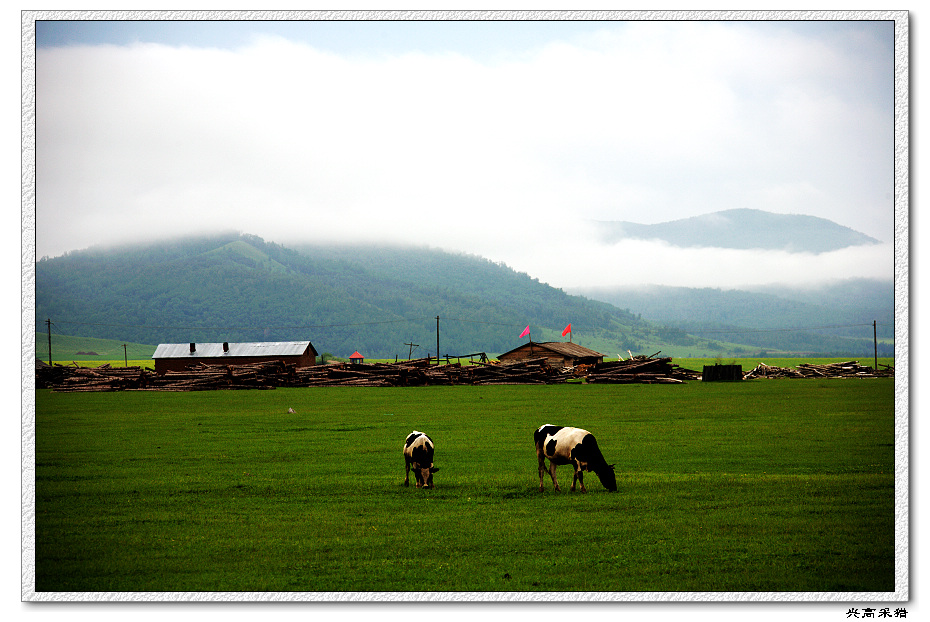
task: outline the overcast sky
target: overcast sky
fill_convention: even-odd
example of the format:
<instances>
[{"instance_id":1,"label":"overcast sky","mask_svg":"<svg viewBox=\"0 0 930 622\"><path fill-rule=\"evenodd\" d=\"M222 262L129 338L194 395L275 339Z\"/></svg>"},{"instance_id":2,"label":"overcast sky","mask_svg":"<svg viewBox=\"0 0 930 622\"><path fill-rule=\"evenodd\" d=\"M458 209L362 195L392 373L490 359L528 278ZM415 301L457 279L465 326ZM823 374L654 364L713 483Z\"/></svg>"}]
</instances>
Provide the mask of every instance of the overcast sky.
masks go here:
<instances>
[{"instance_id":1,"label":"overcast sky","mask_svg":"<svg viewBox=\"0 0 930 622\"><path fill-rule=\"evenodd\" d=\"M894 256L894 22L714 21L434 22L46 22L36 25L36 257L52 256L98 244L127 243L159 236L233 229L272 241L402 242L482 255L562 288L639 283L723 287L782 282L801 283L856 276L892 279ZM656 223L734 208L820 216L879 239L885 244L817 255L670 248L655 242L623 241L609 247L595 241L591 219Z\"/></svg>"}]
</instances>

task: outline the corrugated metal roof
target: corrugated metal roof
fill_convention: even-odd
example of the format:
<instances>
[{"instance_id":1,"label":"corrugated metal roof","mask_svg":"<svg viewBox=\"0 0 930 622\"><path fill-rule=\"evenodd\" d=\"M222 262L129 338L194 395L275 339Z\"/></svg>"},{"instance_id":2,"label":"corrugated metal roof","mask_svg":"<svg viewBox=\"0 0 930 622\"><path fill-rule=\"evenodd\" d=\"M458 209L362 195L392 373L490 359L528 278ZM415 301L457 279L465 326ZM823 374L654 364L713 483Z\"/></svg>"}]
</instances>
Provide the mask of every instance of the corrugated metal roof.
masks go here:
<instances>
[{"instance_id":1,"label":"corrugated metal roof","mask_svg":"<svg viewBox=\"0 0 930 622\"><path fill-rule=\"evenodd\" d=\"M222 358L245 357L280 356L302 356L309 346L312 353L317 354L310 341L290 341L288 342L262 342L228 343L229 351L224 353L223 343L195 343L195 351L190 353L190 343L174 344L158 344L152 359L172 358Z\"/></svg>"}]
</instances>

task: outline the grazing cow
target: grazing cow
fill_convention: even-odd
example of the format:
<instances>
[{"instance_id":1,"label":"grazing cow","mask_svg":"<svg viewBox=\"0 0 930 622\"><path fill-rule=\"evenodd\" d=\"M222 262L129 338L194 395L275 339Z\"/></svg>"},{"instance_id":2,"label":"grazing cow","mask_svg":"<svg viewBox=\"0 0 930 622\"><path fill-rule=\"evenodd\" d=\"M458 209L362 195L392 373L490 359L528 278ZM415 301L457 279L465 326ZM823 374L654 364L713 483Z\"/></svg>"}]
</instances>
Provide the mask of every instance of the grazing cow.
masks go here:
<instances>
[{"instance_id":1,"label":"grazing cow","mask_svg":"<svg viewBox=\"0 0 930 622\"><path fill-rule=\"evenodd\" d=\"M433 466L434 446L432 440L424 433L415 430L407 436L403 450L406 468L404 486L409 486L409 474L412 466L414 471L416 488L433 488L433 474L439 469Z\"/></svg>"},{"instance_id":2,"label":"grazing cow","mask_svg":"<svg viewBox=\"0 0 930 622\"><path fill-rule=\"evenodd\" d=\"M534 434L540 482L540 493L544 490L543 484L545 469L544 461L548 457L550 465L548 470L556 491L560 491L556 476L557 465L571 464L575 468L571 491L575 490L576 480L581 486L581 493L587 493L583 480L583 471L593 471L608 491L617 491L614 465L606 463L595 438L590 432L579 428L556 426L547 424L540 427Z\"/></svg>"}]
</instances>

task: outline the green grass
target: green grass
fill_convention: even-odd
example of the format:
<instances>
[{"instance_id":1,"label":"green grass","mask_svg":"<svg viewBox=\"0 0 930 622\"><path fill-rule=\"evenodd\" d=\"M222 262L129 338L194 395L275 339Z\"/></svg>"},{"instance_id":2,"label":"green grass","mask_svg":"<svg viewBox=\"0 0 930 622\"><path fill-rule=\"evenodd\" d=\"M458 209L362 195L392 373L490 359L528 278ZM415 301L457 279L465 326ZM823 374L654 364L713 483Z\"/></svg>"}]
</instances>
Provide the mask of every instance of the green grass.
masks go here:
<instances>
[{"instance_id":1,"label":"green grass","mask_svg":"<svg viewBox=\"0 0 930 622\"><path fill-rule=\"evenodd\" d=\"M76 361L83 365L90 366L102 364L108 362L114 366L123 366L128 357L130 366L144 360L146 366L154 366L152 357L157 346L125 342L116 340L69 336L52 334L52 363L57 364L70 364ZM49 359L48 333L37 331L35 335L35 349L37 358L47 363Z\"/></svg>"},{"instance_id":2,"label":"green grass","mask_svg":"<svg viewBox=\"0 0 930 622\"><path fill-rule=\"evenodd\" d=\"M341 388L175 393L132 392L89 394L36 393L36 591L752 591L881 592L894 590L894 416L893 379L766 381L675 385L583 385L375 389ZM608 460L616 465L619 493L608 493L591 473L586 479L589 494L569 493L570 469L558 469L564 493L539 492L532 433L542 423L576 425L594 431ZM428 432L437 444L435 490L403 488L402 440L412 428Z\"/></svg>"}]
</instances>

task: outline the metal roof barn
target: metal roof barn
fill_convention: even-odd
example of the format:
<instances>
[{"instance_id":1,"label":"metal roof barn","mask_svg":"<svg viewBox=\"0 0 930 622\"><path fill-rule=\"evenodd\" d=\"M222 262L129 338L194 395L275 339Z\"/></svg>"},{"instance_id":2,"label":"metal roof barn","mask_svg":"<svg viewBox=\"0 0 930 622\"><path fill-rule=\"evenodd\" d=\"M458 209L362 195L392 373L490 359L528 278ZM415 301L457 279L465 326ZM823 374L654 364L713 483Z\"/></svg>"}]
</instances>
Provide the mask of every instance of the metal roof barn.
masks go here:
<instances>
[{"instance_id":1,"label":"metal roof barn","mask_svg":"<svg viewBox=\"0 0 930 622\"><path fill-rule=\"evenodd\" d=\"M183 371L192 363L203 363L213 365L238 365L279 360L300 367L315 366L318 353L310 341L289 341L287 342L203 343L159 344L153 356L156 373L162 374L168 371Z\"/></svg>"}]
</instances>

